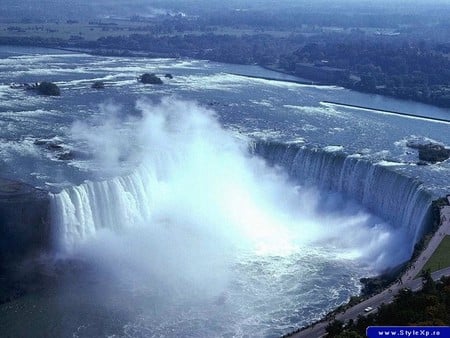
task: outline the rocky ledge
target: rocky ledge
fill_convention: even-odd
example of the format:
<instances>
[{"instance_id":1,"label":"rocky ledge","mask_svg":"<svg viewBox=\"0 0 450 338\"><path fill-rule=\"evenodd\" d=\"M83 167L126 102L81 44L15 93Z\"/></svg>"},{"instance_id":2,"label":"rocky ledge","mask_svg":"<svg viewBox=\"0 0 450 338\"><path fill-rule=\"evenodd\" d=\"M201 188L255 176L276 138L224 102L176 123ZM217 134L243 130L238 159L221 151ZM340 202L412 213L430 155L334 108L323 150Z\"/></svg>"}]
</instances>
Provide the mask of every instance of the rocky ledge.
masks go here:
<instances>
[{"instance_id":1,"label":"rocky ledge","mask_svg":"<svg viewBox=\"0 0 450 338\"><path fill-rule=\"evenodd\" d=\"M450 156L450 149L449 149L442 145L437 143L427 142L429 143L421 143L423 144L412 142L408 142L407 146L414 149L418 149L419 160L423 162L419 163L428 162L432 163L441 162L447 160Z\"/></svg>"},{"instance_id":2,"label":"rocky ledge","mask_svg":"<svg viewBox=\"0 0 450 338\"><path fill-rule=\"evenodd\" d=\"M25 183L4 178L0 178L0 267L20 261L30 256L48 249L50 244L50 201L48 192L33 187Z\"/></svg>"}]
</instances>

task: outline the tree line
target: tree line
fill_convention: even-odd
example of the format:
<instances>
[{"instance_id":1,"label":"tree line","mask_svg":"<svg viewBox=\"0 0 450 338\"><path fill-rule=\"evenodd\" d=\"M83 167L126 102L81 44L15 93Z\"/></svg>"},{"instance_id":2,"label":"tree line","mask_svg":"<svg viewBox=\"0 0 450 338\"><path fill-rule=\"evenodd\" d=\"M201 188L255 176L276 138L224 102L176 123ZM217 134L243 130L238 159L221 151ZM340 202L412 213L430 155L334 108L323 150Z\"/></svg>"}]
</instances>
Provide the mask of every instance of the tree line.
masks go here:
<instances>
[{"instance_id":1,"label":"tree line","mask_svg":"<svg viewBox=\"0 0 450 338\"><path fill-rule=\"evenodd\" d=\"M442 277L438 282L434 282L429 271L422 272L422 279L423 287L421 291L413 292L409 289L405 289L400 292L392 303L388 304L383 304L379 307L377 312L366 316L360 315L356 321L351 320L344 325L344 323L336 320L330 323L326 329L328 337L346 338L353 337L366 337L366 328L369 326L446 326L450 325L450 277Z\"/></svg>"},{"instance_id":2,"label":"tree line","mask_svg":"<svg viewBox=\"0 0 450 338\"><path fill-rule=\"evenodd\" d=\"M446 44L412 40L401 36L378 37L368 36L356 30L348 34L331 33L308 37L301 34L295 34L278 37L266 33L237 35L208 33L196 34L157 35L149 33L118 36L105 36L93 41L80 39L74 40L64 40L55 38L33 37L0 37L0 44L72 48L84 48L94 52L103 51L103 54L132 55L132 51L153 53L157 56L178 57L188 57L228 63L269 65L281 70L307 79L318 80L328 79L328 82L356 90L423 102L450 108L450 61L446 54ZM315 75L321 74L321 79L314 79ZM309 68L305 70L305 63ZM339 70L339 76L335 76Z\"/></svg>"}]
</instances>

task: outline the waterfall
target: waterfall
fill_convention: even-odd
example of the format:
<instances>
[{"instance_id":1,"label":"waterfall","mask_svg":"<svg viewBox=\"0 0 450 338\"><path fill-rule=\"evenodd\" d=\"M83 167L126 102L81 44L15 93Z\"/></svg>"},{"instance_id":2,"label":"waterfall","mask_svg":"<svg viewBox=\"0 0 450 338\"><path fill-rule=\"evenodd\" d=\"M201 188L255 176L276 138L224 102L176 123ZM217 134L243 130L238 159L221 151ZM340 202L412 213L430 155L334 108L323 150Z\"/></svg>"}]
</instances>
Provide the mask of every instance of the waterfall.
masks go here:
<instances>
[{"instance_id":1,"label":"waterfall","mask_svg":"<svg viewBox=\"0 0 450 338\"><path fill-rule=\"evenodd\" d=\"M151 208L161 186L158 182L154 170L142 164L138 169L129 175L102 181L87 181L81 185L69 187L56 194L51 194L51 199L53 219L54 241L56 248L63 251L72 248L76 242L93 235L101 229L112 229L120 231L123 227L130 227L149 219L151 212Z\"/></svg>"},{"instance_id":2,"label":"waterfall","mask_svg":"<svg viewBox=\"0 0 450 338\"><path fill-rule=\"evenodd\" d=\"M300 184L317 186L322 189L340 192L365 206L368 210L385 219L393 226L407 229L412 251L414 244L418 242L426 231L432 196L419 181L401 174L387 167L373 163L365 159L349 156L339 153L275 143L258 142L252 145L252 152L256 155L263 157L269 164L281 166L288 174ZM78 186L69 187L57 194L52 195L53 216L56 244L61 249L71 248L76 242L93 235L101 229L112 229L119 231L123 228L141 224L150 218L153 204L163 195L163 186L153 166L142 165L130 175L97 182L88 181Z\"/></svg>"},{"instance_id":3,"label":"waterfall","mask_svg":"<svg viewBox=\"0 0 450 338\"><path fill-rule=\"evenodd\" d=\"M412 244L411 251L426 231L429 219L429 211L433 197L431 193L425 189L422 183L415 179L404 175L385 166L371 162L369 160L343 154L339 152L329 152L319 149L304 147L292 144L288 145L279 143L261 142L256 142L250 147L253 153L262 157L271 165L279 166L286 170L291 178L303 185L313 185L323 189L342 193L359 202L369 210L388 221L392 226L406 228Z\"/></svg>"}]
</instances>

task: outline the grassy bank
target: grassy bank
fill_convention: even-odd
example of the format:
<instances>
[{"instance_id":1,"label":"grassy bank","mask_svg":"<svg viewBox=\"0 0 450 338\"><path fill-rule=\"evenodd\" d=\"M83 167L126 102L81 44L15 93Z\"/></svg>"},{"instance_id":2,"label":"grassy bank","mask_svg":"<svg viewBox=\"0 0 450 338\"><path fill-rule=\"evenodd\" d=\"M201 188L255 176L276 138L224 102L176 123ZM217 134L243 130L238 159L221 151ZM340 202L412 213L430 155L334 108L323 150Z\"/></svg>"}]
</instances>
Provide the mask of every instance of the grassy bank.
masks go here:
<instances>
[{"instance_id":1,"label":"grassy bank","mask_svg":"<svg viewBox=\"0 0 450 338\"><path fill-rule=\"evenodd\" d=\"M430 258L422 270L426 270L429 269L431 273L450 266L450 236L445 236L436 250Z\"/></svg>"}]
</instances>

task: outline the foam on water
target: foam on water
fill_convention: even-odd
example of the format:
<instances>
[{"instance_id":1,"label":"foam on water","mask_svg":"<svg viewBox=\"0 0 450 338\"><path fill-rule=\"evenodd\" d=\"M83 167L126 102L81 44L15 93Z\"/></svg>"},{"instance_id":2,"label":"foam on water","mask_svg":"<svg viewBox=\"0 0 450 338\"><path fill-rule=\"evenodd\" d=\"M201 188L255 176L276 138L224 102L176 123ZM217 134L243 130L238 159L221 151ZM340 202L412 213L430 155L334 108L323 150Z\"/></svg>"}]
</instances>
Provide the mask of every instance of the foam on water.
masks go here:
<instances>
[{"instance_id":1,"label":"foam on water","mask_svg":"<svg viewBox=\"0 0 450 338\"><path fill-rule=\"evenodd\" d=\"M245 82L250 82L250 79L245 78L244 81L240 81L241 77L235 75L223 73L217 73L219 74L207 75L206 76L200 75L180 76L176 78L178 80L174 83L180 83L183 87L195 90L223 90L230 91L245 86Z\"/></svg>"},{"instance_id":2,"label":"foam on water","mask_svg":"<svg viewBox=\"0 0 450 338\"><path fill-rule=\"evenodd\" d=\"M331 146L327 146L323 148L325 151L330 152L334 152L343 151L344 149L344 147L343 146L333 145L329 145Z\"/></svg>"},{"instance_id":3,"label":"foam on water","mask_svg":"<svg viewBox=\"0 0 450 338\"><path fill-rule=\"evenodd\" d=\"M344 119L349 118L344 114L343 113L336 110L331 107L326 109L323 109L319 107L304 106L286 105L282 105L285 107L294 110L298 110L299 112L300 113L305 114L309 114L314 115L318 114L335 118Z\"/></svg>"}]
</instances>

